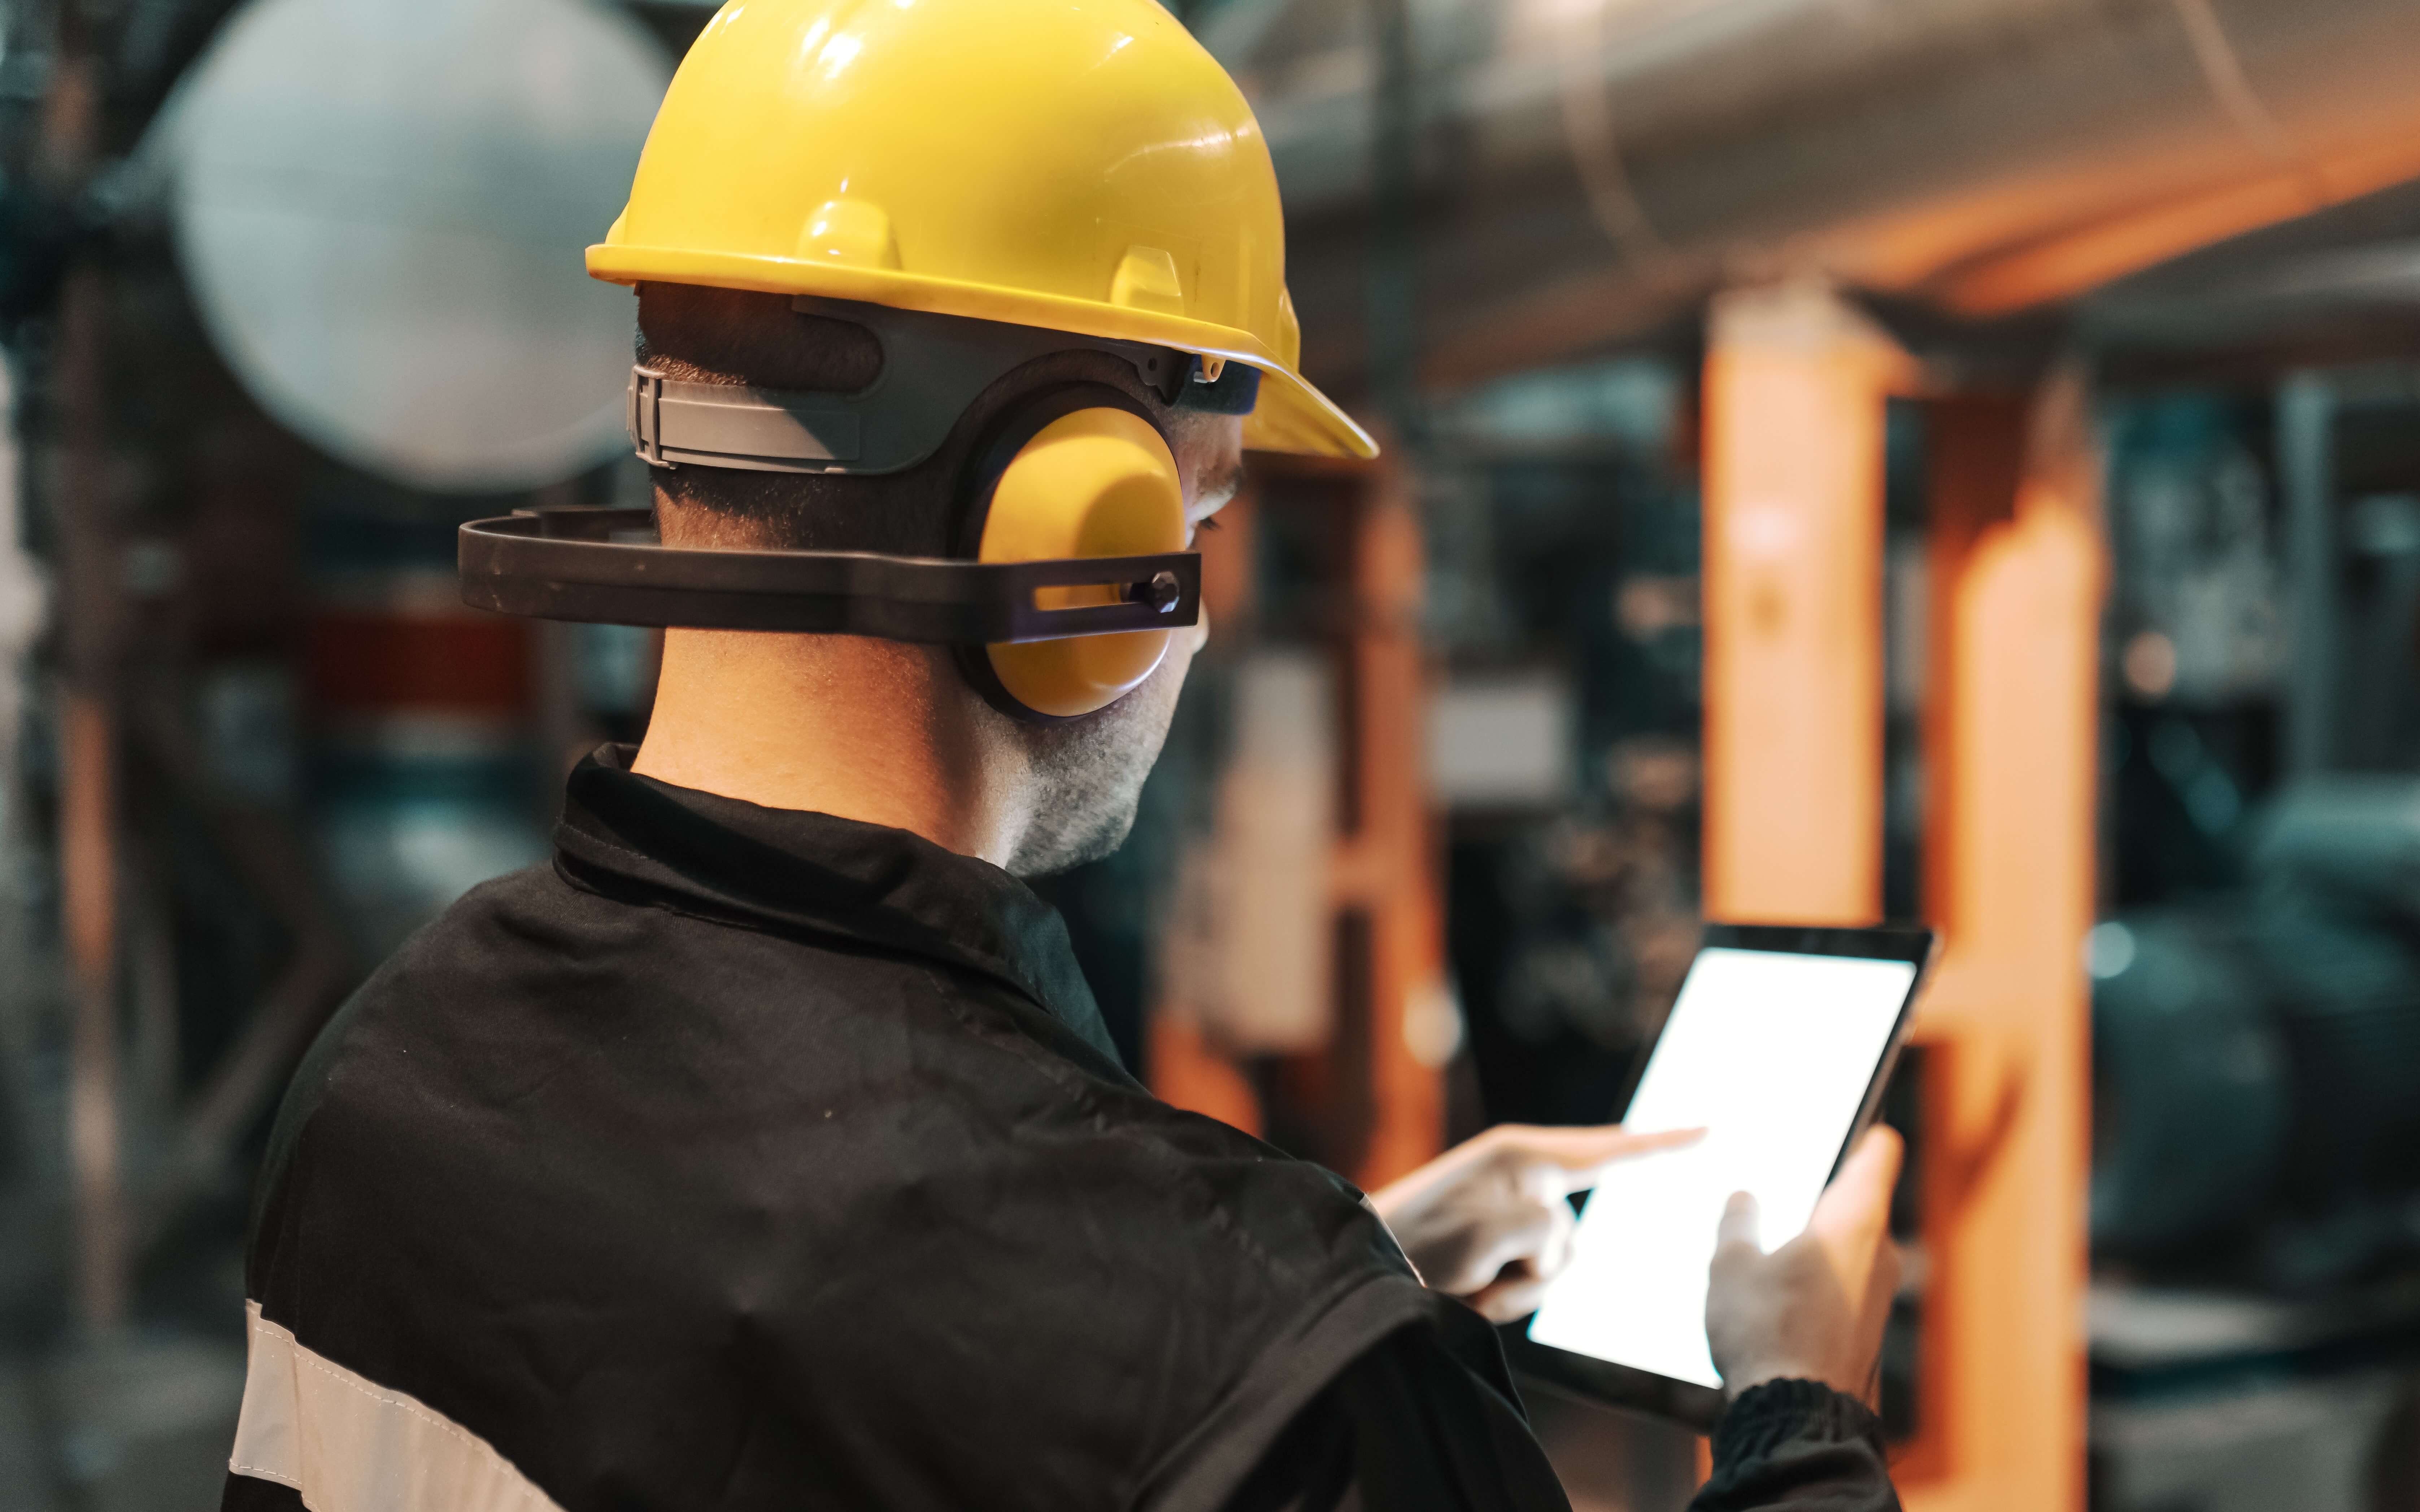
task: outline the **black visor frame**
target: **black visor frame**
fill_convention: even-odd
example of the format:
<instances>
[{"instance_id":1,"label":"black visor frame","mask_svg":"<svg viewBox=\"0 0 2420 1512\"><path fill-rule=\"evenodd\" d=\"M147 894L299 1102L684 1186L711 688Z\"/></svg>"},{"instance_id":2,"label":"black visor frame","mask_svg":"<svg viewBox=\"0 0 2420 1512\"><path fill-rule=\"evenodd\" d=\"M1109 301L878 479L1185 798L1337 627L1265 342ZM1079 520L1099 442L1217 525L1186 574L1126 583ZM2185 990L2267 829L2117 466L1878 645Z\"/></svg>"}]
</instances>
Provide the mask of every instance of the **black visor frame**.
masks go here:
<instances>
[{"instance_id":1,"label":"black visor frame","mask_svg":"<svg viewBox=\"0 0 2420 1512\"><path fill-rule=\"evenodd\" d=\"M470 522L458 532L458 557L463 601L473 608L557 621L802 633L853 634L917 643L972 645L1186 627L1199 623L1202 559L1195 552L998 563L834 551L679 548L658 545L652 512L645 508L549 508ZM1120 594L1117 603L1060 609L1036 607L1037 589L1109 585Z\"/></svg>"}]
</instances>

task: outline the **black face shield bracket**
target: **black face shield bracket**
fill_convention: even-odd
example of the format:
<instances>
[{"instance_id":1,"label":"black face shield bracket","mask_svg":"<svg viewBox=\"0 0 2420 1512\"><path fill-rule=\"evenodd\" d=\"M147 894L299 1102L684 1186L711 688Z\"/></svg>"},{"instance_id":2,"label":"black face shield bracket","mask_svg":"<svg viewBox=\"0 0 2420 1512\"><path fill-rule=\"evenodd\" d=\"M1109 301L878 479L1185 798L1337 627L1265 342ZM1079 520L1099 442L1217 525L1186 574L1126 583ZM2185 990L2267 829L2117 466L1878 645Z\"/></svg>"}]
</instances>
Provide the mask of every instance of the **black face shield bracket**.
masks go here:
<instances>
[{"instance_id":1,"label":"black face shield bracket","mask_svg":"<svg viewBox=\"0 0 2420 1512\"><path fill-rule=\"evenodd\" d=\"M669 548L657 544L651 510L644 508L551 508L471 522L458 530L458 555L463 602L476 609L559 621L800 633L851 634L919 643L978 645L1192 626L1200 616L1200 556L1190 551L1124 557L990 563L850 552ZM1103 586L1116 590L1118 602L1058 609L1037 607L1038 589Z\"/></svg>"}]
</instances>

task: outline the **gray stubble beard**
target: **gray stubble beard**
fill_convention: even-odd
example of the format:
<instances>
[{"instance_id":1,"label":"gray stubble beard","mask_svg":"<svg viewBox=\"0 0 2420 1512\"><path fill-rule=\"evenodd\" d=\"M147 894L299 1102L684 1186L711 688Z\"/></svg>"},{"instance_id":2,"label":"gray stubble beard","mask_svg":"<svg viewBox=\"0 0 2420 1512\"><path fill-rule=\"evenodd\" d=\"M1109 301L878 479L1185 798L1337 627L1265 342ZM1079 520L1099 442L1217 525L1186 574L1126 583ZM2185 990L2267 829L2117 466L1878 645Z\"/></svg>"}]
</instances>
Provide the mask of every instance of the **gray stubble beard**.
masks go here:
<instances>
[{"instance_id":1,"label":"gray stubble beard","mask_svg":"<svg viewBox=\"0 0 2420 1512\"><path fill-rule=\"evenodd\" d=\"M1138 815L1141 790L1161 751L1172 714L1176 692L1165 669L1100 714L1061 724L1020 727L1019 735L1028 754L1029 780L1036 785L1032 822L1012 851L1006 869L1019 878L1043 878L1111 855L1127 840Z\"/></svg>"}]
</instances>

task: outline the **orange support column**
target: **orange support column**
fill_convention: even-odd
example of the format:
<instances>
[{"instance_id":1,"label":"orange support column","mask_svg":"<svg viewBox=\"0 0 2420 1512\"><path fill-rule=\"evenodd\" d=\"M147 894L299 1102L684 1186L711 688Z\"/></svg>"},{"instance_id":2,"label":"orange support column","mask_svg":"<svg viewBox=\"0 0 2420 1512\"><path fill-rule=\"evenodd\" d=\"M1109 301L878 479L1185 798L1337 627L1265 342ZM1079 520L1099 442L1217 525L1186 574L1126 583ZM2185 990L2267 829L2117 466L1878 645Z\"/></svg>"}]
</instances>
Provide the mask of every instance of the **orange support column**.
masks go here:
<instances>
[{"instance_id":1,"label":"orange support column","mask_svg":"<svg viewBox=\"0 0 2420 1512\"><path fill-rule=\"evenodd\" d=\"M2099 471L2081 379L2064 375L2029 400L1979 396L1941 400L1932 412L1931 640L1926 737L1929 803L1925 875L1929 911L1947 947L1916 1026L1930 1052L1924 1242L1931 1260L1916 1443L1901 1475L1910 1512L2072 1512L2084 1504L2085 1366L2082 1330L2088 1090L2087 1001L2081 954L2093 905L2098 633L2104 564L2098 507Z\"/></svg>"},{"instance_id":2,"label":"orange support column","mask_svg":"<svg viewBox=\"0 0 2420 1512\"><path fill-rule=\"evenodd\" d=\"M1917 1434L1898 1469L1910 1512L2073 1512L2082 1505L2085 1385L2081 1334L2087 1060L2080 946L2091 918L2097 640L2102 565L2096 475L2081 382L2063 378L2036 397L1949 399L1935 407L1931 639L1927 717L1928 911L1947 947L1916 1031L1928 1049L1924 1149L1927 1271ZM1705 910L1714 918L1857 923L1879 913L1882 764L1880 578L1885 398L1904 372L1901 354L1820 285L1734 291L1714 305L1705 377L1706 770Z\"/></svg>"},{"instance_id":3,"label":"orange support column","mask_svg":"<svg viewBox=\"0 0 2420 1512\"><path fill-rule=\"evenodd\" d=\"M1335 861L1340 989L1366 994L1373 1126L1352 1179L1371 1191L1421 1165L1444 1149L1444 1088L1439 1066L1419 1053L1419 1013L1433 1011L1441 980L1443 949L1433 826L1423 766L1426 659L1419 624L1424 571L1419 526L1401 466L1382 462L1355 521L1350 566L1355 611L1345 687L1350 731L1345 743L1353 810Z\"/></svg>"},{"instance_id":4,"label":"orange support column","mask_svg":"<svg viewBox=\"0 0 2420 1512\"><path fill-rule=\"evenodd\" d=\"M1728 292L1712 308L1704 375L1705 794L1702 890L1706 916L1722 920L1863 924L1880 914L1883 766L1881 579L1885 396L1907 363L1896 347L1823 285L1797 283Z\"/></svg>"}]
</instances>

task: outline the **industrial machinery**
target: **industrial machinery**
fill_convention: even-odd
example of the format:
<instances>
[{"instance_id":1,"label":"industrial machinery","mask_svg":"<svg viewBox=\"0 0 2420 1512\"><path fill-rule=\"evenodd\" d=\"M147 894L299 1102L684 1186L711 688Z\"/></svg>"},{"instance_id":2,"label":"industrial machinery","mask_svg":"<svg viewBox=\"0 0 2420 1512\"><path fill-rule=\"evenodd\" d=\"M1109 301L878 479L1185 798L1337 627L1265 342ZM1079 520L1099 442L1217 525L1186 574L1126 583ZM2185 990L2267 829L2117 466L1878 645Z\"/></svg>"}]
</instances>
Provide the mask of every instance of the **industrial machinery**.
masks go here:
<instances>
[{"instance_id":1,"label":"industrial machinery","mask_svg":"<svg viewBox=\"0 0 2420 1512\"><path fill-rule=\"evenodd\" d=\"M2092 1228L2095 1251L2151 1276L2246 1286L2299 1298L2324 1297L2399 1273L2420 1273L2420 780L2394 776L2335 775L2289 785L2257 822L2246 889L2104 922L2094 934L2097 1158Z\"/></svg>"}]
</instances>

